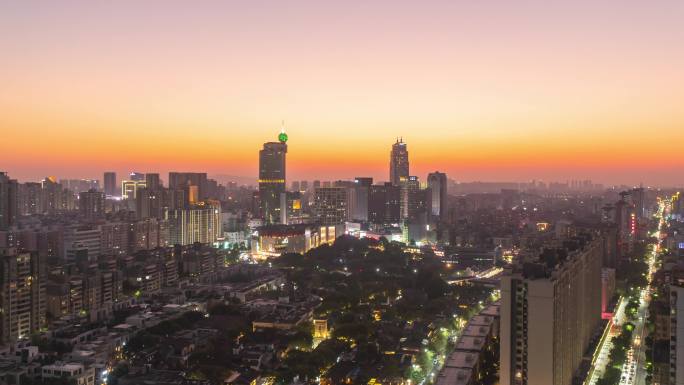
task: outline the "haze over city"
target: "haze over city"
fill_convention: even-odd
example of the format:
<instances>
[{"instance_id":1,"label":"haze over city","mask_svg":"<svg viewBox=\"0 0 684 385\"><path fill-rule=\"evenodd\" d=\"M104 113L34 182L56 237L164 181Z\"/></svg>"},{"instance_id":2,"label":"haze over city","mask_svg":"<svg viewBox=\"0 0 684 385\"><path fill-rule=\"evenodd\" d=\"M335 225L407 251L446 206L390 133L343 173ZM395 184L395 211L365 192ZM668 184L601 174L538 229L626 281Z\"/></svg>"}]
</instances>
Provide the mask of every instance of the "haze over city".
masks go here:
<instances>
[{"instance_id":1,"label":"haze over city","mask_svg":"<svg viewBox=\"0 0 684 385\"><path fill-rule=\"evenodd\" d=\"M454 0L294 1L156 1L0 1L0 385L684 385L684 0L464 1Z\"/></svg>"},{"instance_id":2,"label":"haze over city","mask_svg":"<svg viewBox=\"0 0 684 385\"><path fill-rule=\"evenodd\" d=\"M400 135L409 145L414 173L422 177L438 168L459 181L509 181L590 179L607 184L682 185L682 180L674 175L684 164L680 149L684 136L684 33L681 25L684 9L682 1L639 2L635 1L511 2L322 2L163 2L45 2L23 1L0 4L0 130L0 165L18 179L31 182L52 174L61 178L98 177L104 168L124 173L139 170L196 170L255 179L259 144L278 133L283 119L289 136L288 176L297 179L340 179L362 174L387 180L387 148Z\"/></svg>"}]
</instances>

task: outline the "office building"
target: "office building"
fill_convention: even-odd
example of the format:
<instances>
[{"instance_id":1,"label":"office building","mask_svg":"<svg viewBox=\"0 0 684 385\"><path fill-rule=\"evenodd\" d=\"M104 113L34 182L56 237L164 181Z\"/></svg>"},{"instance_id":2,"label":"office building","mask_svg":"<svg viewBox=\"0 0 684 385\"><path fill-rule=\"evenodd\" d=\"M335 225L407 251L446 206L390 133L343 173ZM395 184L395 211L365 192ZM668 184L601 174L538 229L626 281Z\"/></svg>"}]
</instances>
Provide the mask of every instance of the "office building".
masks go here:
<instances>
[{"instance_id":1,"label":"office building","mask_svg":"<svg viewBox=\"0 0 684 385\"><path fill-rule=\"evenodd\" d=\"M355 177L353 185L350 190L349 199L349 216L350 220L364 222L368 221L369 213L369 202L370 188L373 183L373 178L367 177Z\"/></svg>"},{"instance_id":2,"label":"office building","mask_svg":"<svg viewBox=\"0 0 684 385\"><path fill-rule=\"evenodd\" d=\"M581 363L585 352L601 319L601 268L603 241L596 236L585 234L562 242L563 247L546 247L538 256L506 270L501 280L500 385L573 385L573 377Z\"/></svg>"},{"instance_id":3,"label":"office building","mask_svg":"<svg viewBox=\"0 0 684 385\"><path fill-rule=\"evenodd\" d=\"M348 218L348 188L344 187L321 187L314 190L314 217L316 222L325 225L340 224L345 222Z\"/></svg>"},{"instance_id":4,"label":"office building","mask_svg":"<svg viewBox=\"0 0 684 385\"><path fill-rule=\"evenodd\" d=\"M281 217L279 222L282 224L293 224L302 223L303 215L302 193L298 191L282 192L280 201L281 205L280 212Z\"/></svg>"},{"instance_id":5,"label":"office building","mask_svg":"<svg viewBox=\"0 0 684 385\"><path fill-rule=\"evenodd\" d=\"M104 172L104 191L107 196L118 196L121 194L117 188L117 176L115 172Z\"/></svg>"},{"instance_id":6,"label":"office building","mask_svg":"<svg viewBox=\"0 0 684 385\"><path fill-rule=\"evenodd\" d=\"M369 193L368 218L371 223L378 224L395 224L400 222L401 218L401 207L400 203L401 195L401 190L399 186L395 186L389 182L381 185L374 185L370 186Z\"/></svg>"},{"instance_id":7,"label":"office building","mask_svg":"<svg viewBox=\"0 0 684 385\"><path fill-rule=\"evenodd\" d=\"M399 185L400 187L401 199L400 197L401 215L401 219L417 219L421 214L425 214L429 210L427 206L427 198L425 191L421 190L420 183L417 176L409 176L401 180Z\"/></svg>"},{"instance_id":8,"label":"office building","mask_svg":"<svg viewBox=\"0 0 684 385\"><path fill-rule=\"evenodd\" d=\"M427 182L431 193L431 208L430 212L431 216L440 220L446 219L447 211L447 177L445 173L439 172L438 171L428 174Z\"/></svg>"},{"instance_id":9,"label":"office building","mask_svg":"<svg viewBox=\"0 0 684 385\"><path fill-rule=\"evenodd\" d=\"M409 177L409 161L406 143L400 137L392 147L390 158L390 183L395 186L399 186L401 182Z\"/></svg>"},{"instance_id":10,"label":"office building","mask_svg":"<svg viewBox=\"0 0 684 385\"><path fill-rule=\"evenodd\" d=\"M281 194L286 192L286 171L287 135L282 131L278 138L279 142L269 142L265 143L259 153L259 192L260 212L265 224L272 224L279 223L281 218Z\"/></svg>"}]
</instances>

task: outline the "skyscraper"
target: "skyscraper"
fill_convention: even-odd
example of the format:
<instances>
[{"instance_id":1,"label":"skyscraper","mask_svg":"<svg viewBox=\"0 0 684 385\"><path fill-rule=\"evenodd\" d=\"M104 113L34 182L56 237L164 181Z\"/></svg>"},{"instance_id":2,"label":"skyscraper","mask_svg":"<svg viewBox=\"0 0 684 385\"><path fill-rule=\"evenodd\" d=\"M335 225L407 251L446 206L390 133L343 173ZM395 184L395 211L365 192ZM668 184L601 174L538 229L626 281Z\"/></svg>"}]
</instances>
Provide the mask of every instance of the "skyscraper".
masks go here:
<instances>
[{"instance_id":1,"label":"skyscraper","mask_svg":"<svg viewBox=\"0 0 684 385\"><path fill-rule=\"evenodd\" d=\"M120 196L119 191L117 188L117 177L115 172L104 172L104 188L106 196Z\"/></svg>"},{"instance_id":2,"label":"skyscraper","mask_svg":"<svg viewBox=\"0 0 684 385\"><path fill-rule=\"evenodd\" d=\"M286 191L286 171L287 135L283 130L278 137L279 142L269 142L265 143L259 153L259 195L261 216L266 224L280 223L281 198L281 194Z\"/></svg>"},{"instance_id":3,"label":"skyscraper","mask_svg":"<svg viewBox=\"0 0 684 385\"><path fill-rule=\"evenodd\" d=\"M431 215L441 220L445 219L447 212L447 177L445 173L437 172L438 171L428 174L428 187L430 188L432 196L431 203Z\"/></svg>"},{"instance_id":4,"label":"skyscraper","mask_svg":"<svg viewBox=\"0 0 684 385\"><path fill-rule=\"evenodd\" d=\"M402 138L399 138L392 147L390 158L390 181L394 186L399 186L401 181L407 179L409 175L409 163L407 147Z\"/></svg>"}]
</instances>

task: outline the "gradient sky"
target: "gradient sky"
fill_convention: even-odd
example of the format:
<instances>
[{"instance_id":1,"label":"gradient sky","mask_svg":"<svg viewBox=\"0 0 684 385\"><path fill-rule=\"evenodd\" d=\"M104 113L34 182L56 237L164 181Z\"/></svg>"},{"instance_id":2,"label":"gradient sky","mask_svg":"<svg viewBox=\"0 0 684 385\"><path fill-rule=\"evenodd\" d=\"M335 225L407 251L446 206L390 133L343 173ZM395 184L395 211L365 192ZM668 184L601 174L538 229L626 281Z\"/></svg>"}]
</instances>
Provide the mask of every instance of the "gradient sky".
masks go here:
<instances>
[{"instance_id":1,"label":"gradient sky","mask_svg":"<svg viewBox=\"0 0 684 385\"><path fill-rule=\"evenodd\" d=\"M49 176L101 178L101 171L206 171L212 174L256 176L260 143L275 139L283 119L289 135L288 179L334 179L368 175L387 180L390 146L398 135L408 142L412 173L424 178L426 172L440 169L456 180L564 180L585 177L608 183L684 184L684 0L644 1L358 1L38 1L1 1L0 6L0 168L25 181Z\"/></svg>"}]
</instances>

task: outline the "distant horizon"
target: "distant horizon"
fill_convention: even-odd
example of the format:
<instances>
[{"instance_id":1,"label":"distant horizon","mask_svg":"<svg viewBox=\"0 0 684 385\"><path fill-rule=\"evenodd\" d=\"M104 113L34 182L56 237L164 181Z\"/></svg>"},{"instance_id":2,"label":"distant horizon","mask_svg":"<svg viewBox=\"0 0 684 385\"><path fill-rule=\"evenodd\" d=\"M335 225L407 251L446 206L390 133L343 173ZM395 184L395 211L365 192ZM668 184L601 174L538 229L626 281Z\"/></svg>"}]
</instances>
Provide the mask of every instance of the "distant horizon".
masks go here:
<instances>
[{"instance_id":1,"label":"distant horizon","mask_svg":"<svg viewBox=\"0 0 684 385\"><path fill-rule=\"evenodd\" d=\"M576 178L566 179L546 180L538 178L522 180L488 179L477 179L459 180L446 173L448 181L460 184L471 184L475 183L492 184L528 184L533 181L546 184L557 183L563 184L575 181L589 181L596 185L602 185L605 190L614 187L640 187L658 189L678 189L684 186L675 184L669 185L648 184L639 182L635 183L607 183L597 180ZM218 174L196 169L174 169L164 172L137 170L123 172L115 171L117 175L117 183L128 179L124 177L132 172L149 173L158 173L163 184L168 187L168 172L206 172L208 178L216 180L220 183L229 181L234 182L241 186L258 186L257 177L223 174ZM0 168L0 172L6 172L11 179L17 179L20 183L33 182L39 182L47 177L56 177L58 181L65 180L76 180L81 179L98 180L102 188L103 184L103 174L113 170L105 170L96 176L90 175L80 175L65 176L49 174L33 178L18 178L10 171ZM371 175L356 174L357 175L340 178L327 179L323 178L287 178L286 182L288 190L293 182L305 181L309 182L318 181L323 182L350 181L357 177L373 177L373 184L388 182L388 178L377 178ZM421 182L427 182L427 174L418 176ZM432 170L434 171L445 172L440 170Z\"/></svg>"},{"instance_id":2,"label":"distant horizon","mask_svg":"<svg viewBox=\"0 0 684 385\"><path fill-rule=\"evenodd\" d=\"M408 143L412 173L421 177L437 169L459 180L552 180L591 179L606 184L684 185L682 146L684 139L684 49L681 19L684 1L668 0L657 3L581 0L570 2L461 2L435 1L428 4L382 0L370 3L292 1L287 3L231 2L190 3L168 0L163 7L149 2L40 2L30 0L0 4L0 49L3 53L0 74L0 132L0 166L21 179L35 179L50 173L64 178L99 175L102 170L201 170L213 174L257 175L258 150L264 142L276 140L283 120L289 136L288 179L339 179L362 175L387 178L390 146L398 136Z\"/></svg>"}]
</instances>

